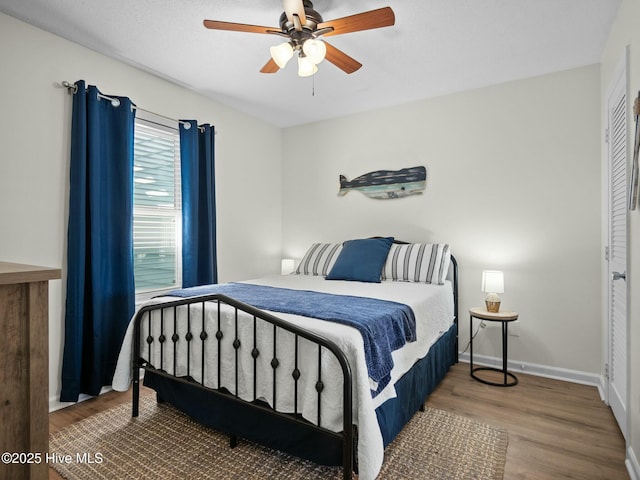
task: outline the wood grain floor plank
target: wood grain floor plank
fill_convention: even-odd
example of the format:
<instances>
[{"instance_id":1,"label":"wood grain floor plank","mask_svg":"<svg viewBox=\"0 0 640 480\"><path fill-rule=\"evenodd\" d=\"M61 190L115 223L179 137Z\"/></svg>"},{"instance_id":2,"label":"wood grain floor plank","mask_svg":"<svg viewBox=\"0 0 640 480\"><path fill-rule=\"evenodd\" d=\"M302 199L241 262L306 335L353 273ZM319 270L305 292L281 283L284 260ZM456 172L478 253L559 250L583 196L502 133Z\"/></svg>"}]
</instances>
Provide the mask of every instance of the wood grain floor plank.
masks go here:
<instances>
[{"instance_id":1,"label":"wood grain floor plank","mask_svg":"<svg viewBox=\"0 0 640 480\"><path fill-rule=\"evenodd\" d=\"M461 363L453 367L442 383L428 399L427 405L470 417L480 421L505 428L509 434L509 442L504 480L527 480L562 479L607 480L629 479L625 466L625 443L611 411L601 400L595 387L518 373L519 385L507 388L488 386L476 381L469 376L469 364Z\"/></svg>"}]
</instances>

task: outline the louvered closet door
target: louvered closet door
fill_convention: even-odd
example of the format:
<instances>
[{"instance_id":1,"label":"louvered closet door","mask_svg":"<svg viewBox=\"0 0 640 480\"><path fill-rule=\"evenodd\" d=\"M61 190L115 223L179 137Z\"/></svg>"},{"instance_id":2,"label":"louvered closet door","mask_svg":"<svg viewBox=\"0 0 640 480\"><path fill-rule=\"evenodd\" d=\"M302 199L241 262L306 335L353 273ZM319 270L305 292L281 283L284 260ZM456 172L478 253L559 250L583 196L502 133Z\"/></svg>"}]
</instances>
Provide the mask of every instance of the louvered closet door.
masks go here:
<instances>
[{"instance_id":1,"label":"louvered closet door","mask_svg":"<svg viewBox=\"0 0 640 480\"><path fill-rule=\"evenodd\" d=\"M607 137L609 172L609 251L608 274L608 358L608 400L621 430L626 438L627 427L627 379L628 375L627 322L627 286L626 277L627 255L627 123L628 111L626 97L626 69L623 65L613 82L607 101L608 122Z\"/></svg>"}]
</instances>

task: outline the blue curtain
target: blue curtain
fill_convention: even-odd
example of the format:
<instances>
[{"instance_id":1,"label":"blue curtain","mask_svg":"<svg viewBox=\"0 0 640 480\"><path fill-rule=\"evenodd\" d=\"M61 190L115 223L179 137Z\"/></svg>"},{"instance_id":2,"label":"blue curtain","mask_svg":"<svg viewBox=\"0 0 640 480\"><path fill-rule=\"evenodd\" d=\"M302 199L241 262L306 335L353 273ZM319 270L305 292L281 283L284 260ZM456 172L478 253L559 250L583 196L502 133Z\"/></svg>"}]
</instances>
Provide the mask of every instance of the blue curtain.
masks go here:
<instances>
[{"instance_id":1,"label":"blue curtain","mask_svg":"<svg viewBox=\"0 0 640 480\"><path fill-rule=\"evenodd\" d=\"M134 112L129 98L116 97L120 102L119 107L99 96L100 92L93 85L85 89L85 81L77 81L77 90L73 97L67 266L67 291L65 321L65 340L63 360L61 402L77 401L80 393L98 395L102 386L111 384L117 359L126 328L135 308L135 293L133 267L133 240L132 229Z\"/></svg>"},{"instance_id":2,"label":"blue curtain","mask_svg":"<svg viewBox=\"0 0 640 480\"><path fill-rule=\"evenodd\" d=\"M180 128L181 177L182 187L182 269L183 287L217 283L216 235L215 200L214 127L207 124L198 127L196 121L181 121ZM188 124L190 128L185 128L184 122Z\"/></svg>"}]
</instances>

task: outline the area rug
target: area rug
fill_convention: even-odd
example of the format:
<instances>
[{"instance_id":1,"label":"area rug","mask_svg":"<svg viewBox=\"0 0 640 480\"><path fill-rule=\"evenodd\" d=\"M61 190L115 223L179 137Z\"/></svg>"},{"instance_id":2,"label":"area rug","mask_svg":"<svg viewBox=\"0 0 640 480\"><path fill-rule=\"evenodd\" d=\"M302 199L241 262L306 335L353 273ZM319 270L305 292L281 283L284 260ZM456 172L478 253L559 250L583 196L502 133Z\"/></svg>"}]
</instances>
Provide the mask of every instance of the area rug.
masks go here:
<instances>
[{"instance_id":1,"label":"area rug","mask_svg":"<svg viewBox=\"0 0 640 480\"><path fill-rule=\"evenodd\" d=\"M63 477L70 480L102 479L107 480L133 479L137 480L156 479L168 480L199 479L229 480L233 479L324 480L341 478L341 468L322 466L242 440L235 449L230 449L228 437L200 425L170 406L156 404L154 395L141 396L139 417L132 420L129 403L99 413L50 435L49 465ZM508 438L506 431L440 410L427 407L424 412L417 412L394 441L385 451L385 460L378 479L423 479L498 480L503 478Z\"/></svg>"}]
</instances>

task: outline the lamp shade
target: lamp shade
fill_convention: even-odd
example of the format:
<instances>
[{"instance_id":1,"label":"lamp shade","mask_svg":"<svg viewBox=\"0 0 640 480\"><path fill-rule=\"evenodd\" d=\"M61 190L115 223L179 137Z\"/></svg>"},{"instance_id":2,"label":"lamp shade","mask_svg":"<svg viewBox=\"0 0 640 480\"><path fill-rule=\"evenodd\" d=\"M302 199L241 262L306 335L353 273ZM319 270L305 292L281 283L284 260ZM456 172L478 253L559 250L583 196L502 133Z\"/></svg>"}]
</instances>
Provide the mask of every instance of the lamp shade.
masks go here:
<instances>
[{"instance_id":1,"label":"lamp shade","mask_svg":"<svg viewBox=\"0 0 640 480\"><path fill-rule=\"evenodd\" d=\"M298 75L301 77L306 77L314 75L318 70L317 66L313 63L305 56L298 56Z\"/></svg>"},{"instance_id":2,"label":"lamp shade","mask_svg":"<svg viewBox=\"0 0 640 480\"><path fill-rule=\"evenodd\" d=\"M293 48L289 42L286 42L279 45L271 47L270 48L271 57L278 66L280 68L284 68L288 62L293 56Z\"/></svg>"},{"instance_id":3,"label":"lamp shade","mask_svg":"<svg viewBox=\"0 0 640 480\"><path fill-rule=\"evenodd\" d=\"M287 275L291 274L294 270L294 259L282 259L281 262L281 275Z\"/></svg>"},{"instance_id":4,"label":"lamp shade","mask_svg":"<svg viewBox=\"0 0 640 480\"><path fill-rule=\"evenodd\" d=\"M326 45L322 40L309 39L304 42L303 47L303 51L305 55L313 64L317 64L321 62L325 57L326 53Z\"/></svg>"},{"instance_id":5,"label":"lamp shade","mask_svg":"<svg viewBox=\"0 0 640 480\"><path fill-rule=\"evenodd\" d=\"M504 293L504 276L502 271L485 270L482 274L482 292L489 293Z\"/></svg>"}]
</instances>

